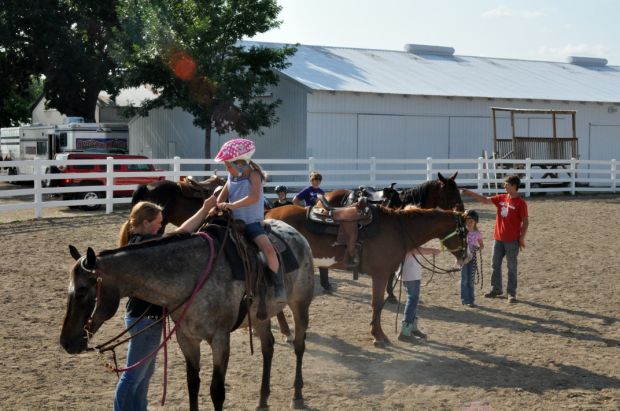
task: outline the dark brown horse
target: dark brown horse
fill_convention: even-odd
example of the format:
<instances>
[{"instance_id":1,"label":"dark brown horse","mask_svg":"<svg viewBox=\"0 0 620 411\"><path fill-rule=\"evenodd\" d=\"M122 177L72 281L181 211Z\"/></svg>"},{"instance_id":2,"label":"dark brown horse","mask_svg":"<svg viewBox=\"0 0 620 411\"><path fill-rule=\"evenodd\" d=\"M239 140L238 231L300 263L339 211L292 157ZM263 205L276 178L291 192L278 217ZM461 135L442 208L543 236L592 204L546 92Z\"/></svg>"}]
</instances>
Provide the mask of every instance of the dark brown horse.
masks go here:
<instances>
[{"instance_id":1,"label":"dark brown horse","mask_svg":"<svg viewBox=\"0 0 620 411\"><path fill-rule=\"evenodd\" d=\"M395 189L393 184L389 187L382 188L382 205L390 208L401 209L408 205L414 205L419 208L431 209L434 208L440 208L446 210L464 211L463 203L461 198L459 189L455 181L458 174L458 170L451 177L446 178L440 173L438 173L438 178L421 184L415 187L403 190L399 192ZM358 190L339 189L331 192L326 193L325 198L331 205L337 207L350 205L355 198L359 197Z\"/></svg>"},{"instance_id":2,"label":"dark brown horse","mask_svg":"<svg viewBox=\"0 0 620 411\"><path fill-rule=\"evenodd\" d=\"M140 201L150 201L163 207L163 216L161 232L163 232L167 224L170 223L179 226L195 213L202 205L205 198L213 194L216 188L225 184L226 179L213 175L204 181L199 183L200 187L186 181L177 183L172 181L164 180L145 185L141 185L133 192L131 205L133 206Z\"/></svg>"},{"instance_id":3,"label":"dark brown horse","mask_svg":"<svg viewBox=\"0 0 620 411\"><path fill-rule=\"evenodd\" d=\"M60 345L70 354L81 353L88 349L89 337L96 333L103 323L115 315L122 297L133 296L168 309L175 324L177 340L185 358L190 405L190 410L197 410L200 384L200 342L206 340L211 347L213 368L210 392L215 410L222 410L225 397L225 381L230 351L230 333L238 327L248 327L248 314L244 309L245 282L236 280L227 258L217 258L217 248L209 239L199 235L182 235L169 237L102 252L98 256L90 247L84 257L71 245L71 255L77 260L70 271L66 313L60 336ZM272 221L272 228L290 248L300 267L285 274L284 282L287 292L287 302L294 316L295 328L294 348L296 356L293 405L297 408L303 407L302 384L302 366L309 315L309 306L313 297L314 277L310 248L304 237L290 226L280 221ZM256 303L249 307L252 325L260 339L263 358L263 368L260 392L259 408L268 409L274 340L269 319L258 319ZM280 313L284 304L274 301L271 287L266 294L267 317Z\"/></svg>"},{"instance_id":4,"label":"dark brown horse","mask_svg":"<svg viewBox=\"0 0 620 411\"><path fill-rule=\"evenodd\" d=\"M382 346L390 342L381 327L381 313L384 303L384 295L387 283L392 273L396 272L407 252L435 238L440 239L447 249L452 252L460 264L464 258L466 251L466 234L464 218L462 212L417 209L405 210L393 210L378 205L376 212L376 233L373 237L365 239L361 256L360 271L372 277L372 302L373 316L371 332L375 345ZM299 206L290 205L273 209L266 213L266 217L285 221L299 231L308 241L312 250L315 267L345 268L344 264L346 248L344 245L334 246L336 235L318 234L308 229L306 219L307 209Z\"/></svg>"}]
</instances>

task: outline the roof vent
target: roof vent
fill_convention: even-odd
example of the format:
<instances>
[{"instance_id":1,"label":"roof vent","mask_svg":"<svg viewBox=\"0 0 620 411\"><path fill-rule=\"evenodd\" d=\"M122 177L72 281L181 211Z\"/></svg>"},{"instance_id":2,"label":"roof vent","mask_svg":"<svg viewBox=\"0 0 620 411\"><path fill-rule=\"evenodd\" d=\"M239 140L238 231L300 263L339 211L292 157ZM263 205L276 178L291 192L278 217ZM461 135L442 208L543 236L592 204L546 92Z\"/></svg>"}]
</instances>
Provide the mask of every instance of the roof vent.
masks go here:
<instances>
[{"instance_id":1,"label":"roof vent","mask_svg":"<svg viewBox=\"0 0 620 411\"><path fill-rule=\"evenodd\" d=\"M569 56L567 59L568 63L583 66L607 66L608 60L604 58L583 57L577 56Z\"/></svg>"},{"instance_id":2,"label":"roof vent","mask_svg":"<svg viewBox=\"0 0 620 411\"><path fill-rule=\"evenodd\" d=\"M406 52L418 55L429 55L450 56L454 55L455 49L451 47L437 46L430 45L412 44L405 44L404 49Z\"/></svg>"}]
</instances>

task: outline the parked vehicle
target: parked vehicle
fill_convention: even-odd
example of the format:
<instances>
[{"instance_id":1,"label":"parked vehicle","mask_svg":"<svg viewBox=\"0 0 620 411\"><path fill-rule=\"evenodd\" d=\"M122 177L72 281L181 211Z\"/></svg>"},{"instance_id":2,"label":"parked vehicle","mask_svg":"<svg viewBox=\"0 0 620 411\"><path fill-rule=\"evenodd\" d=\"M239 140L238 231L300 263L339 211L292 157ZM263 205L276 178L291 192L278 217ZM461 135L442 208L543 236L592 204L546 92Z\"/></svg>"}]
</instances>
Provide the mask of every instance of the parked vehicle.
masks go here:
<instances>
[{"instance_id":1,"label":"parked vehicle","mask_svg":"<svg viewBox=\"0 0 620 411\"><path fill-rule=\"evenodd\" d=\"M87 174L92 173L106 173L106 167L105 162L100 164L80 164L57 167L50 167L45 173L61 173L65 174L84 173L84 178L49 179L44 185L52 187L69 187L106 185L106 178L102 177L92 177ZM134 155L107 153L71 152L57 154L55 158L58 160L96 160L94 159L104 160L108 157L112 157L115 159L136 159L143 160L149 158L141 155ZM129 177L114 177L114 185L131 185L148 184L156 181L165 180L163 176L134 176ZM127 164L114 164L114 172L124 173L131 172L150 172L159 171L151 164L134 164L131 163ZM102 191L85 191L76 193L66 193L62 194L63 200L85 199L84 200L101 198L106 194ZM114 190L114 196L132 196L133 189L125 190ZM80 208L87 210L94 210L100 208L100 205L85 205Z\"/></svg>"},{"instance_id":2,"label":"parked vehicle","mask_svg":"<svg viewBox=\"0 0 620 411\"><path fill-rule=\"evenodd\" d=\"M18 138L18 156L13 155L14 160L29 160L37 158L48 159L53 159L57 153L69 152L78 150L99 153L111 153L126 154L128 150L128 126L124 123L84 123L75 118L71 117L65 121L75 121L69 123L57 125L44 125L38 124L20 127ZM29 174L33 172L32 167L19 167L18 174Z\"/></svg>"}]
</instances>

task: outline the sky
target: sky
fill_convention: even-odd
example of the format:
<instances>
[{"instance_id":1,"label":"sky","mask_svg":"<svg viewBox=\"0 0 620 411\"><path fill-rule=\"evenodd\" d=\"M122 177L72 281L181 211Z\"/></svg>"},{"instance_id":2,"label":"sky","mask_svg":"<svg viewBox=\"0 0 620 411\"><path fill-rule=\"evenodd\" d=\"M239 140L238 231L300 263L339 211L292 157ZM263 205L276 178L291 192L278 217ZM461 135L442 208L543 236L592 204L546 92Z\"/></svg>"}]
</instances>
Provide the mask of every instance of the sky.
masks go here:
<instances>
[{"instance_id":1,"label":"sky","mask_svg":"<svg viewBox=\"0 0 620 411\"><path fill-rule=\"evenodd\" d=\"M620 0L521 0L517 1L471 0L277 0L282 9L280 15L281 27L255 36L252 40L268 42L394 50L402 50L405 44L410 43L454 47L456 55L508 58L532 60L565 61L568 56L580 56L606 58L610 65L620 65Z\"/></svg>"}]
</instances>

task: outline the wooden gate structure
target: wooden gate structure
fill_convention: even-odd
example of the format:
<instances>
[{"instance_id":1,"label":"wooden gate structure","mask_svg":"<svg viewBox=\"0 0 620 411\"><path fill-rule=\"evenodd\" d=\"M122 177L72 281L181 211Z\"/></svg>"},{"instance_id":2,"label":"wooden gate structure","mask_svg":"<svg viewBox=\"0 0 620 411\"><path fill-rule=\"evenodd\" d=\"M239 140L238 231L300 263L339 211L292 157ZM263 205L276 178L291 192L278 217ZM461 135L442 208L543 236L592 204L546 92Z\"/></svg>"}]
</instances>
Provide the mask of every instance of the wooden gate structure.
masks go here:
<instances>
[{"instance_id":1,"label":"wooden gate structure","mask_svg":"<svg viewBox=\"0 0 620 411\"><path fill-rule=\"evenodd\" d=\"M528 158L535 160L569 160L573 158L578 158L578 140L576 134L576 111L569 110L524 109L491 107L493 115L493 137L495 158L504 160L517 159L523 160ZM550 116L552 136L522 136L517 134L516 119L520 116L526 116L532 114ZM507 138L498 135L497 118L498 112L506 112L510 115L511 137ZM558 136L557 120L560 115L571 115L571 136ZM570 163L562 163L555 162L546 164L535 164L543 169L549 170L566 169ZM544 174L542 178L558 178L557 171L549 171ZM516 165L504 164L508 168L512 168Z\"/></svg>"}]
</instances>

